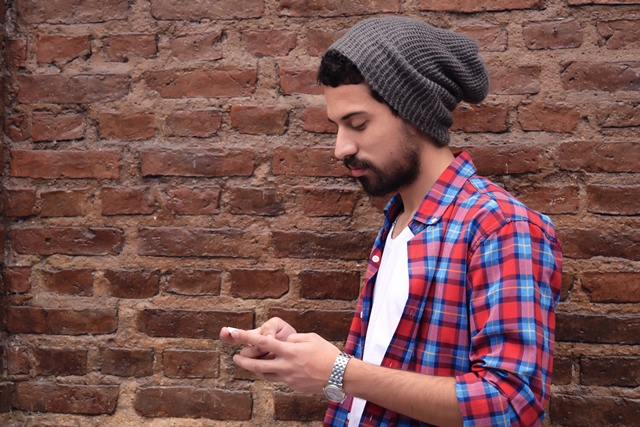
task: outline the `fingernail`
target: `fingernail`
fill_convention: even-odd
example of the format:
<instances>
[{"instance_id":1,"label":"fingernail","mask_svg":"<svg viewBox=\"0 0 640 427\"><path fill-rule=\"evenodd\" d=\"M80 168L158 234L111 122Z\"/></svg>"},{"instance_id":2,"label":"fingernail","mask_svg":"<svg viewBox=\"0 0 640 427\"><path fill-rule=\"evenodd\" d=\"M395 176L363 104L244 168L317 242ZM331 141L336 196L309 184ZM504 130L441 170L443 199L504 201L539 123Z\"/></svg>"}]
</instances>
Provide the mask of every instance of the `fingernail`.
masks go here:
<instances>
[{"instance_id":1,"label":"fingernail","mask_svg":"<svg viewBox=\"0 0 640 427\"><path fill-rule=\"evenodd\" d=\"M236 330L236 328L231 327L227 327L228 330L230 334Z\"/></svg>"}]
</instances>

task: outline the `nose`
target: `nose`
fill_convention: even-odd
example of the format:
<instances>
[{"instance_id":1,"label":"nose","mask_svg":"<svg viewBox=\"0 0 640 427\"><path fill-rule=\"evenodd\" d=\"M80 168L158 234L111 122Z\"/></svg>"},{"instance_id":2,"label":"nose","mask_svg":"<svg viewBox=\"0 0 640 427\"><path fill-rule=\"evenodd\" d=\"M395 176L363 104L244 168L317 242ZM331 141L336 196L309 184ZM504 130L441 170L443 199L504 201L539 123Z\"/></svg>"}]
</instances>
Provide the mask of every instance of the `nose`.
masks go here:
<instances>
[{"instance_id":1,"label":"nose","mask_svg":"<svg viewBox=\"0 0 640 427\"><path fill-rule=\"evenodd\" d=\"M338 128L334 150L334 154L337 159L341 160L348 156L356 154L357 150L357 146L353 140L349 135L349 132L343 128L339 126Z\"/></svg>"}]
</instances>

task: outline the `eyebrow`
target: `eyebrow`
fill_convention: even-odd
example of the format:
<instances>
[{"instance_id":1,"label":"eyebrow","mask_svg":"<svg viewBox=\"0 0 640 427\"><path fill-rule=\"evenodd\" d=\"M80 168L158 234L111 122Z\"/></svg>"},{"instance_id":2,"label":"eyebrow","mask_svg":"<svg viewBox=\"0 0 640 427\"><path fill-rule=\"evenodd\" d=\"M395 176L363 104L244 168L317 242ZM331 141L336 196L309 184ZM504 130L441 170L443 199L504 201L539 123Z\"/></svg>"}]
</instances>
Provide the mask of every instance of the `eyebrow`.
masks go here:
<instances>
[{"instance_id":1,"label":"eyebrow","mask_svg":"<svg viewBox=\"0 0 640 427\"><path fill-rule=\"evenodd\" d=\"M340 118L340 121L345 121L354 115L363 114L366 112L364 111L354 111L356 112L352 112L345 115ZM328 121L334 124L337 124L332 119L328 118Z\"/></svg>"}]
</instances>

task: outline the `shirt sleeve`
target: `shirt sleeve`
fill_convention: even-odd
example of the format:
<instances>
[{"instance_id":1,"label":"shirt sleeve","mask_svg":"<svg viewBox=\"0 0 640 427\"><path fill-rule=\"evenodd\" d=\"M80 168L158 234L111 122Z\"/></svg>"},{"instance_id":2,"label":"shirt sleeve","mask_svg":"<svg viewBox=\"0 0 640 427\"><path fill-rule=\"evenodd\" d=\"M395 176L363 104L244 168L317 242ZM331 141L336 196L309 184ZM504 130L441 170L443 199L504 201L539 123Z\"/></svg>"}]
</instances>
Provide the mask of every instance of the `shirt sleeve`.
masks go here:
<instances>
[{"instance_id":1,"label":"shirt sleeve","mask_svg":"<svg viewBox=\"0 0 640 427\"><path fill-rule=\"evenodd\" d=\"M558 242L538 227L525 220L509 221L480 242L470 258L467 287L470 315L470 354L471 372L457 377L456 391L465 426L529 426L540 425L545 415L544 408L549 396L555 323L554 310L558 300L561 283L561 254Z\"/></svg>"}]
</instances>

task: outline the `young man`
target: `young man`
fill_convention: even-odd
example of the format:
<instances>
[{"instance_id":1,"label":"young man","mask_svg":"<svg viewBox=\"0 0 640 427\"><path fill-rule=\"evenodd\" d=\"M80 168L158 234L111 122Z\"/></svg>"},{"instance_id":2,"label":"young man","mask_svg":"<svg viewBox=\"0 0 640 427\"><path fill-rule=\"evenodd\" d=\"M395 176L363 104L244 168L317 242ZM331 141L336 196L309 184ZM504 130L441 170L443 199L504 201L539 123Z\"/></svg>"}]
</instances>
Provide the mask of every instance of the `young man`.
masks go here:
<instances>
[{"instance_id":1,"label":"young man","mask_svg":"<svg viewBox=\"0 0 640 427\"><path fill-rule=\"evenodd\" d=\"M300 334L280 319L271 319L254 332L223 328L220 335L225 342L246 344L233 361L266 380L284 382L297 391L324 393L332 401L325 419L325 426L376 426L461 425L472 426L541 425L549 395L554 333L554 309L559 297L562 252L550 220L527 208L502 189L478 175L467 152L455 157L448 147L452 111L461 100L478 104L488 94L488 76L473 39L432 27L420 21L398 17L363 20L329 48L320 65L319 80L324 87L328 118L338 125L335 152L370 195L395 194L385 209L385 221L370 255L366 281L356 311L344 352L315 334Z\"/></svg>"}]
</instances>

